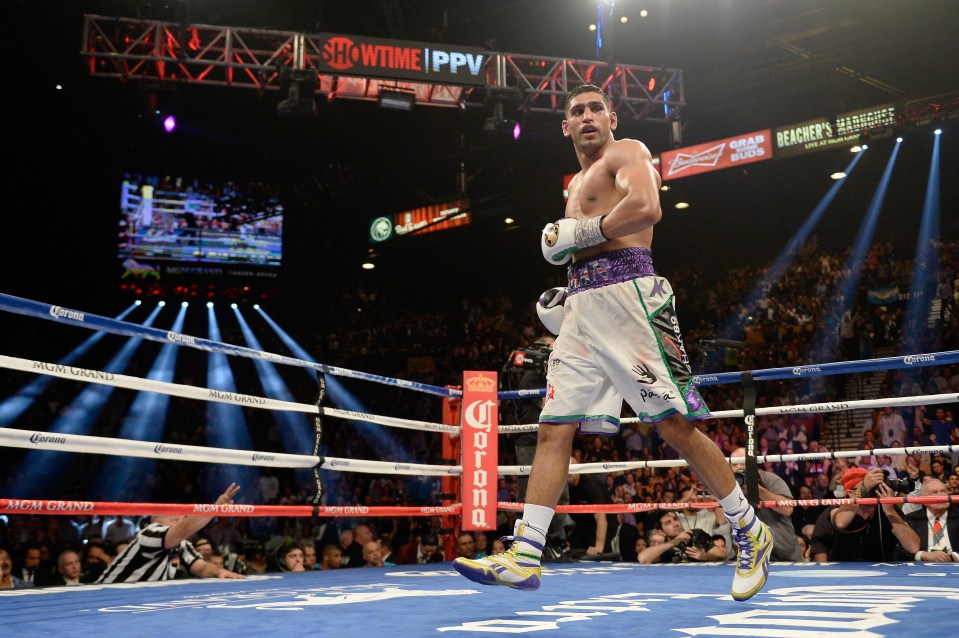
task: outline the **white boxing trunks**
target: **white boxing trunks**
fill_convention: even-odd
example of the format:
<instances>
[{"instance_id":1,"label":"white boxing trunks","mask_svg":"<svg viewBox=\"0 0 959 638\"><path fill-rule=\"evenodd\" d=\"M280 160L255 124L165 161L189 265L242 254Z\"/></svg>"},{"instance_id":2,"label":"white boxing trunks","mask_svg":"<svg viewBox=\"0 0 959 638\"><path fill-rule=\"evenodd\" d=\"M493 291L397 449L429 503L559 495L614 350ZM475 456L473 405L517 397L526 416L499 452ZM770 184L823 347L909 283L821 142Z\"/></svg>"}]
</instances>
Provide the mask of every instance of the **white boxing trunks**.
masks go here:
<instances>
[{"instance_id":1,"label":"white boxing trunks","mask_svg":"<svg viewBox=\"0 0 959 638\"><path fill-rule=\"evenodd\" d=\"M669 282L654 272L650 250L643 247L607 251L568 266L569 281L564 320L548 363L546 400L539 423L554 424L578 423L580 432L587 434L616 434L619 430L623 399L644 422L655 423L677 413L693 421L709 416L708 409L692 382L692 372L675 313L674 296Z\"/></svg>"}]
</instances>

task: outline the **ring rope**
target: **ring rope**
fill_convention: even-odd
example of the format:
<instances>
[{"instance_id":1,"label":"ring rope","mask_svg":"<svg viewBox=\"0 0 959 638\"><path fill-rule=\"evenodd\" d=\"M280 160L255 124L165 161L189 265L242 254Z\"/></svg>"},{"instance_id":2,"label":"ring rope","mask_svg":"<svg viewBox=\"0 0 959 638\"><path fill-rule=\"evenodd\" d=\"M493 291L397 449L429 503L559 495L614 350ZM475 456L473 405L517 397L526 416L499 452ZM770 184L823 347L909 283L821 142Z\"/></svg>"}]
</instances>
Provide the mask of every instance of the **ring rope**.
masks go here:
<instances>
[{"instance_id":1,"label":"ring rope","mask_svg":"<svg viewBox=\"0 0 959 638\"><path fill-rule=\"evenodd\" d=\"M276 354L136 324L94 314L42 303L0 293L0 309L11 312L89 329L165 343L171 343L208 351L240 356L299 367L311 368L325 374L329 374L417 390L444 397L461 397L463 391L416 382L401 380L312 362Z\"/></svg>"},{"instance_id":2,"label":"ring rope","mask_svg":"<svg viewBox=\"0 0 959 638\"><path fill-rule=\"evenodd\" d=\"M167 343L172 343L208 351L219 352L301 367L311 368L323 373L359 379L421 391L449 398L462 397L462 390L381 376L327 365L150 327L0 293L0 310L59 322L80 327ZM808 378L815 376L944 365L959 363L959 351L918 354L847 362L816 363L800 366L773 368L751 371L755 381ZM741 382L742 372L726 372L693 376L692 383L702 386ZM535 396L529 391L503 391L498 394L503 399L521 398Z\"/></svg>"},{"instance_id":3,"label":"ring rope","mask_svg":"<svg viewBox=\"0 0 959 638\"><path fill-rule=\"evenodd\" d=\"M46 499L20 499L0 498L0 513L8 514L59 515L96 514L137 516L142 515L225 515L239 517L269 516L276 517L302 517L313 516L313 505L182 504L101 502ZM948 502L959 504L959 495L946 496L920 496L808 499L788 499L760 501L759 506L768 508L788 506L822 506L898 504L910 503L924 505ZM319 506L319 516L347 517L364 516L433 516L443 514L460 514L461 503L442 506ZM558 505L556 511L562 513L638 513L659 510L679 510L689 508L719 508L719 502L653 503ZM525 504L516 502L497 502L497 510L522 512Z\"/></svg>"},{"instance_id":4,"label":"ring rope","mask_svg":"<svg viewBox=\"0 0 959 638\"><path fill-rule=\"evenodd\" d=\"M326 415L351 420L361 420L388 426L434 432L459 433L461 426L410 420L393 417L380 416L354 411L286 401L233 392L160 381L64 365L0 355L0 367L74 380L78 380L138 391L151 391L172 396L223 403L245 407Z\"/></svg>"},{"instance_id":5,"label":"ring rope","mask_svg":"<svg viewBox=\"0 0 959 638\"><path fill-rule=\"evenodd\" d=\"M461 431L461 426L382 416L309 404L292 402L238 393L141 378L65 365L0 355L0 367L140 391L151 391L172 396L225 403L245 407L326 415L351 420L360 420L392 427L457 434ZM809 414L877 408L888 406L910 406L959 402L959 393L945 393L931 395L883 398L756 408L757 416L789 414ZM499 432L505 434L537 431L539 424L498 425ZM708 419L744 417L744 410L725 410L710 413ZM620 421L625 424L644 422L640 417L627 417Z\"/></svg>"},{"instance_id":6,"label":"ring rope","mask_svg":"<svg viewBox=\"0 0 959 638\"><path fill-rule=\"evenodd\" d=\"M324 469L373 473L405 475L457 476L462 474L462 465L434 465L377 461L334 457L260 452L186 445L175 445L84 435L42 432L7 428L0 428L0 445L23 448L166 459L171 460L293 468L313 468L317 465ZM937 454L959 452L959 445L903 448L882 448L870 450L832 451L813 453L756 456L758 462L782 462L921 453ZM689 464L683 459L570 464L570 470L574 473L590 474L644 468L682 467ZM532 467L512 465L498 467L499 475L527 475ZM730 457L730 463L744 462L744 457Z\"/></svg>"}]
</instances>

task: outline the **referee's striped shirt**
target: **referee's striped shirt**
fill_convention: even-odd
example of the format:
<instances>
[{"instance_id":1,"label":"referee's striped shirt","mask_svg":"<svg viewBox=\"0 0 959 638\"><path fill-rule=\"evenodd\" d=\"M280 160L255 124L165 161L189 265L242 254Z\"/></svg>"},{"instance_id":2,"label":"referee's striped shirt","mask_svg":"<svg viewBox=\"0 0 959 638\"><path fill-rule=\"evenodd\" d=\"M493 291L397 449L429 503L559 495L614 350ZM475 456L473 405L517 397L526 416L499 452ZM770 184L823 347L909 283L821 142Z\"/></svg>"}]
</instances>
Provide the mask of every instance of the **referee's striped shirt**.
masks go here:
<instances>
[{"instance_id":1,"label":"referee's striped shirt","mask_svg":"<svg viewBox=\"0 0 959 638\"><path fill-rule=\"evenodd\" d=\"M179 556L181 564L187 571L194 562L202 558L189 541L184 540L176 547L164 550L163 543L170 526L151 523L138 533L130 543L111 563L95 583L129 583L149 581L160 581L172 579L174 574L171 564L172 557Z\"/></svg>"}]
</instances>

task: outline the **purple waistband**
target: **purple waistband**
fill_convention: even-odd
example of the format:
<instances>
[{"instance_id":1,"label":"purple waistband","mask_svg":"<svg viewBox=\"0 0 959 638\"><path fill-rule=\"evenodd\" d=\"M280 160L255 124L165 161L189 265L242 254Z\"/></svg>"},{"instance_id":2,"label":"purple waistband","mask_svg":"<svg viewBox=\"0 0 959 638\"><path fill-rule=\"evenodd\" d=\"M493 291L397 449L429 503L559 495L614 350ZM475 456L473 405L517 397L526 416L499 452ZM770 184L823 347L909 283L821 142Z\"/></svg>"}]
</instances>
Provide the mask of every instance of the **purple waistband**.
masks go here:
<instances>
[{"instance_id":1,"label":"purple waistband","mask_svg":"<svg viewBox=\"0 0 959 638\"><path fill-rule=\"evenodd\" d=\"M650 248L632 247L604 252L583 260L568 265L568 293L572 294L583 290L605 286L655 274Z\"/></svg>"}]
</instances>

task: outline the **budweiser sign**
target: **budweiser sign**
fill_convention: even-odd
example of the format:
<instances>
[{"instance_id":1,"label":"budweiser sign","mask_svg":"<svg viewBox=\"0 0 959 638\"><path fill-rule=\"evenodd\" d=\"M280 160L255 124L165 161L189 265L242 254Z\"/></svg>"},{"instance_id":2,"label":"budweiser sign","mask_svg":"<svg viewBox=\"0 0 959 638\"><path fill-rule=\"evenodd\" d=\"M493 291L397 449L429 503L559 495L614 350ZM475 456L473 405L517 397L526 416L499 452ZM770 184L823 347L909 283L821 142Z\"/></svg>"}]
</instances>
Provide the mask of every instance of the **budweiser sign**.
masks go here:
<instances>
[{"instance_id":1,"label":"budweiser sign","mask_svg":"<svg viewBox=\"0 0 959 638\"><path fill-rule=\"evenodd\" d=\"M667 152L661 155L661 170L664 181L755 162L772 159L771 129L765 130Z\"/></svg>"}]
</instances>

